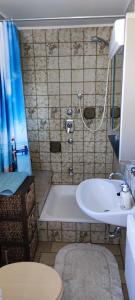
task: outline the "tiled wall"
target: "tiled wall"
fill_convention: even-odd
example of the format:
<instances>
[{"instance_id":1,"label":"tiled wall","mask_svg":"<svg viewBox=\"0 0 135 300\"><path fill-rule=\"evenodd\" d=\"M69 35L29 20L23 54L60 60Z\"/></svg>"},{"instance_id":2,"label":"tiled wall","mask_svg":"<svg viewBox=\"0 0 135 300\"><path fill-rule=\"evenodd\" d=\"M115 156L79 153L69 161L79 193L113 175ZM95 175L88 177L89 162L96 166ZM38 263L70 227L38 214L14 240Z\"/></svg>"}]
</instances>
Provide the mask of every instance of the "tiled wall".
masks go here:
<instances>
[{"instance_id":1,"label":"tiled wall","mask_svg":"<svg viewBox=\"0 0 135 300\"><path fill-rule=\"evenodd\" d=\"M119 238L111 239L110 240L108 236L105 236L105 224L99 224L95 223L91 224L87 223L78 223L60 222L56 222L52 221L54 222L39 222L39 239L40 241L44 241L71 242L87 242L103 244L119 244ZM113 231L115 226L111 226L111 231Z\"/></svg>"},{"instance_id":2,"label":"tiled wall","mask_svg":"<svg viewBox=\"0 0 135 300\"><path fill-rule=\"evenodd\" d=\"M98 35L108 41L110 37L111 31L111 27L89 27L91 28L54 29L49 29L21 30L20 35L23 75L28 129L28 133L30 145L33 169L40 170L53 170L53 183L70 183L77 184L84 179L94 177L105 177L112 171L113 159L113 152L107 137L107 129L110 123L110 106L111 80L109 86L109 98L106 116L102 129L94 134L85 129L82 123L79 112L77 94L79 90L84 94L81 103L83 108L89 106L95 107L96 113L95 119L89 120L86 123L93 128L99 124L103 108L108 60L108 47L101 43L97 43L90 42L91 36ZM73 113L72 117L75 125L75 130L73 134L67 134L64 127L64 121L69 118L67 115L67 109L71 106ZM50 141L59 141L61 144L61 152L57 153L50 152ZM68 169L73 166L74 176L69 176ZM116 98L116 106L119 101L119 88L118 86ZM68 137L73 137L73 145L68 143ZM122 62L118 57L117 68Z\"/></svg>"}]
</instances>

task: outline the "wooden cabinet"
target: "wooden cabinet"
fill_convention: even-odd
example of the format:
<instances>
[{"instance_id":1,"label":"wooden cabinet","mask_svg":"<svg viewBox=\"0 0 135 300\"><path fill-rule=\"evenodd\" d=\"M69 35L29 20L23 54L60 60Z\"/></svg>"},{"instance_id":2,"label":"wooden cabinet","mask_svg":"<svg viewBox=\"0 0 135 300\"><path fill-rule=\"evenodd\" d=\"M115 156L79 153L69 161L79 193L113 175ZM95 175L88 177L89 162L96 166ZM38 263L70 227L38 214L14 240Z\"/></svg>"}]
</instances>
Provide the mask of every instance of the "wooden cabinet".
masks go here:
<instances>
[{"instance_id":1,"label":"wooden cabinet","mask_svg":"<svg viewBox=\"0 0 135 300\"><path fill-rule=\"evenodd\" d=\"M37 214L35 196L34 176L28 176L24 181L20 187L14 195L10 196L0 196L0 241L1 261L1 265L19 261L32 261L35 253L38 241L37 222Z\"/></svg>"}]
</instances>

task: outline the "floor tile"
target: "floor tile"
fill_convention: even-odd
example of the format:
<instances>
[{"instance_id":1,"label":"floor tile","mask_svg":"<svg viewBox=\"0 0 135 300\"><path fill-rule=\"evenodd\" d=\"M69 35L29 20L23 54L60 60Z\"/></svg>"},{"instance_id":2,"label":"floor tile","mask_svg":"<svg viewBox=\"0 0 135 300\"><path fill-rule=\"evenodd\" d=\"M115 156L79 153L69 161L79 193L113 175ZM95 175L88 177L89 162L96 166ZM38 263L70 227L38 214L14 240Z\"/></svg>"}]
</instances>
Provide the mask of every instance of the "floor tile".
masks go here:
<instances>
[{"instance_id":1,"label":"floor tile","mask_svg":"<svg viewBox=\"0 0 135 300\"><path fill-rule=\"evenodd\" d=\"M107 245L109 244L105 245L106 248L111 251L113 255L121 255L121 253L119 245Z\"/></svg>"},{"instance_id":2,"label":"floor tile","mask_svg":"<svg viewBox=\"0 0 135 300\"><path fill-rule=\"evenodd\" d=\"M45 264L46 264L53 267L55 262L55 258L58 251L62 248L71 243L65 242L39 242L39 244L35 257L35 261ZM119 245L102 245L100 244L101 247L104 246L109 250L110 250L115 257L117 261L119 269L120 276L122 285L124 300L129 300L127 289L125 281L124 268L123 261Z\"/></svg>"},{"instance_id":3,"label":"floor tile","mask_svg":"<svg viewBox=\"0 0 135 300\"><path fill-rule=\"evenodd\" d=\"M52 242L39 242L39 246L38 247L40 252L51 252Z\"/></svg>"},{"instance_id":4,"label":"floor tile","mask_svg":"<svg viewBox=\"0 0 135 300\"><path fill-rule=\"evenodd\" d=\"M127 289L126 284L122 284L122 288L123 292L124 300L129 300Z\"/></svg>"},{"instance_id":5,"label":"floor tile","mask_svg":"<svg viewBox=\"0 0 135 300\"><path fill-rule=\"evenodd\" d=\"M124 270L119 269L120 277L121 279L121 283L123 284L127 283L125 281L125 277Z\"/></svg>"},{"instance_id":6,"label":"floor tile","mask_svg":"<svg viewBox=\"0 0 135 300\"><path fill-rule=\"evenodd\" d=\"M57 253L60 249L69 244L70 243L62 242L52 242L51 252Z\"/></svg>"},{"instance_id":7,"label":"floor tile","mask_svg":"<svg viewBox=\"0 0 135 300\"><path fill-rule=\"evenodd\" d=\"M43 264L49 265L50 266L54 266L55 260L55 258L56 254L54 253L42 253L40 254L40 258L39 262Z\"/></svg>"},{"instance_id":8,"label":"floor tile","mask_svg":"<svg viewBox=\"0 0 135 300\"><path fill-rule=\"evenodd\" d=\"M118 264L119 269L123 269L124 268L123 263L122 257L119 255L115 255L116 260Z\"/></svg>"}]
</instances>

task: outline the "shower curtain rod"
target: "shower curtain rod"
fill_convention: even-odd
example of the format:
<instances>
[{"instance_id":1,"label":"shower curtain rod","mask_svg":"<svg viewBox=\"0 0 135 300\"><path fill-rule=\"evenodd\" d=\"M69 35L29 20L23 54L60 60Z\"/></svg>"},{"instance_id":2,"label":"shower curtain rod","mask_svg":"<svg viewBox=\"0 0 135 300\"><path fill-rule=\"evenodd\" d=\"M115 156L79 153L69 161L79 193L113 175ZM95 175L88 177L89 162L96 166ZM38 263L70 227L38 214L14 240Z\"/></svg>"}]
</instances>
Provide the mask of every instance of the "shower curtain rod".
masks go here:
<instances>
[{"instance_id":1,"label":"shower curtain rod","mask_svg":"<svg viewBox=\"0 0 135 300\"><path fill-rule=\"evenodd\" d=\"M5 17L4 19L0 19L0 23L1 22L5 20L9 20L17 22L30 21L49 21L62 20L83 19L94 19L111 18L123 18L126 16L124 15L105 15L103 16L80 16L64 17L50 17L28 18L29 19L25 18L7 18Z\"/></svg>"}]
</instances>

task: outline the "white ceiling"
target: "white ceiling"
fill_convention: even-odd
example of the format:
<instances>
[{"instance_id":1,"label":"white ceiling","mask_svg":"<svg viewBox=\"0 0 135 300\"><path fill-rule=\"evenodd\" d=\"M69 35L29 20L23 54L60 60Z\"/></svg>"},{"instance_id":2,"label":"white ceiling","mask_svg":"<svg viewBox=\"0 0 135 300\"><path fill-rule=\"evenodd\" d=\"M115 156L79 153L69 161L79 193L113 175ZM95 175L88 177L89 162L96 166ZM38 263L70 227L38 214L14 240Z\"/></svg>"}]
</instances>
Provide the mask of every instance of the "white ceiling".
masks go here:
<instances>
[{"instance_id":1,"label":"white ceiling","mask_svg":"<svg viewBox=\"0 0 135 300\"><path fill-rule=\"evenodd\" d=\"M59 17L80 16L113 15L120 15L124 14L130 0L22 0L0 0L0 12L6 16L10 18L24 18L47 17ZM43 22L45 21L39 22L30 23L26 22L26 21L22 23L18 22L18 26L27 26L31 25L35 26L38 25L42 26L47 25L73 25L90 23L90 20L84 21L71 21L67 21ZM101 21L104 23L111 23L112 19L106 19ZM100 23L99 19L94 21L97 23ZM93 19L91 22L94 23Z\"/></svg>"}]
</instances>

